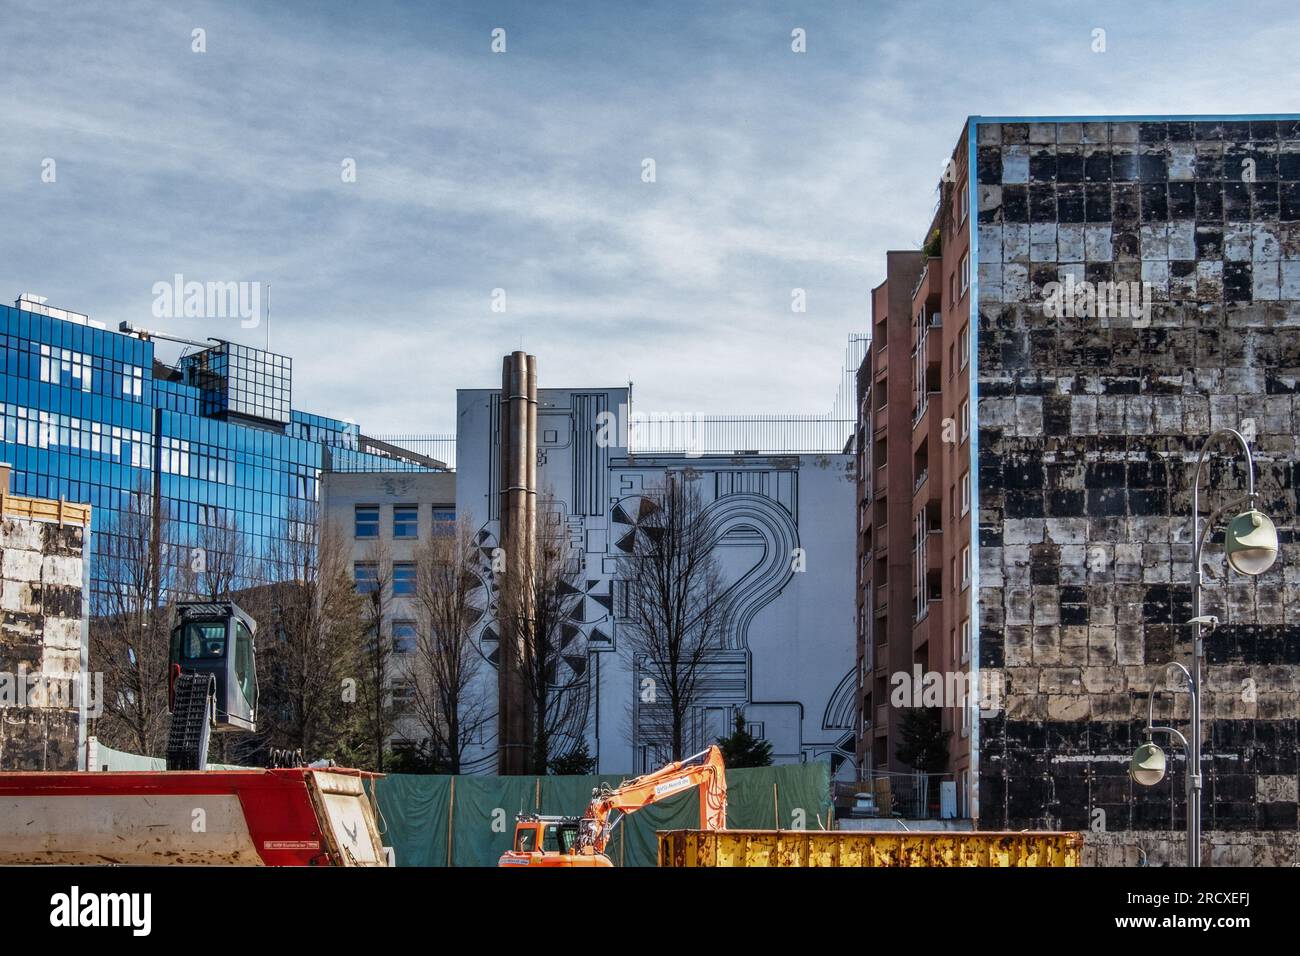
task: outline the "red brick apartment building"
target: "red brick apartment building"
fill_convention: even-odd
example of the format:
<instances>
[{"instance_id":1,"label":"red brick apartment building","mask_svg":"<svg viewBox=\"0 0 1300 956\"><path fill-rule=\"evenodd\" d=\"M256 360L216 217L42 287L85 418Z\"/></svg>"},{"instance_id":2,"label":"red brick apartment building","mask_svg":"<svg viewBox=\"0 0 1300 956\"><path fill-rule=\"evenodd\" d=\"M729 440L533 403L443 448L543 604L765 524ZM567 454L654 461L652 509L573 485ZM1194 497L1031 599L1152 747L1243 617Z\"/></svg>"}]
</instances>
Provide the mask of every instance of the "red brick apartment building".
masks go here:
<instances>
[{"instance_id":1,"label":"red brick apartment building","mask_svg":"<svg viewBox=\"0 0 1300 956\"><path fill-rule=\"evenodd\" d=\"M923 250L888 252L885 281L872 291L872 345L857 374L858 586L858 657L862 728L858 740L860 769L865 773L911 771L897 756L903 708L891 705L891 694L904 679L911 688L915 671L969 674L973 642L971 445L970 208L965 137L958 143ZM969 709L951 705L942 710L942 727L949 732L949 779L956 783L957 816L971 816L971 753L974 733Z\"/></svg>"}]
</instances>

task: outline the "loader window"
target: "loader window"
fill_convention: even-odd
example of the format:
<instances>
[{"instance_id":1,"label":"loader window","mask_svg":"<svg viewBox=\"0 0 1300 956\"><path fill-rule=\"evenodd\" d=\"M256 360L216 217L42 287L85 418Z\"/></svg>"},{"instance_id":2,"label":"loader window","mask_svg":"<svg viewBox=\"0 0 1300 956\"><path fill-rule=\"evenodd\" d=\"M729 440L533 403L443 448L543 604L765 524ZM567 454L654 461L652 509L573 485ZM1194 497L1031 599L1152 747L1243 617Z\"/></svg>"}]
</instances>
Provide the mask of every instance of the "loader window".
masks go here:
<instances>
[{"instance_id":1,"label":"loader window","mask_svg":"<svg viewBox=\"0 0 1300 956\"><path fill-rule=\"evenodd\" d=\"M515 852L533 852L536 848L536 832L534 828L530 827L517 831Z\"/></svg>"},{"instance_id":2,"label":"loader window","mask_svg":"<svg viewBox=\"0 0 1300 956\"><path fill-rule=\"evenodd\" d=\"M248 629L242 621L235 621L236 632L235 653L235 676L244 699L251 704L255 704L253 653L253 639Z\"/></svg>"},{"instance_id":3,"label":"loader window","mask_svg":"<svg viewBox=\"0 0 1300 956\"><path fill-rule=\"evenodd\" d=\"M216 659L224 657L226 644L226 626L224 622L203 622L186 624L182 652L184 657L191 660Z\"/></svg>"},{"instance_id":4,"label":"loader window","mask_svg":"<svg viewBox=\"0 0 1300 956\"><path fill-rule=\"evenodd\" d=\"M559 824L553 824L546 827L543 849L548 852L568 853L576 842L577 830L576 826L567 826Z\"/></svg>"}]
</instances>

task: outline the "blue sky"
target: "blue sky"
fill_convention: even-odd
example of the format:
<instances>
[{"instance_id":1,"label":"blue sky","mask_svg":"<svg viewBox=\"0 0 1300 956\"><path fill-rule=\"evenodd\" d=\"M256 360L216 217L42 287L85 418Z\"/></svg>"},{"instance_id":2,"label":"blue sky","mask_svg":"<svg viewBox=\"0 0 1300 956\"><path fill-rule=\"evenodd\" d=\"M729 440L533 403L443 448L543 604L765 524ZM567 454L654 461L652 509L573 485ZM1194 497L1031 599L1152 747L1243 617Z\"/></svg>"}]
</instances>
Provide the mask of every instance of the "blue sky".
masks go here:
<instances>
[{"instance_id":1,"label":"blue sky","mask_svg":"<svg viewBox=\"0 0 1300 956\"><path fill-rule=\"evenodd\" d=\"M233 319L154 319L152 285L173 279L259 282L272 288L272 347L295 357L295 406L360 422L369 434L452 432L455 388L494 385L503 353L522 346L540 357L543 386L634 384L641 411L824 412L831 406L848 333L868 328L870 289L881 280L886 249L917 247L932 210L939 175L968 115L1296 112L1300 10L1294 3L1060 3L670 2L73 4L1 0L0 175L0 297L31 291L115 326L122 319L182 336L265 343ZM492 29L506 30L506 53L490 52ZM790 51L794 28L806 30L807 53ZM807 312L790 311L794 288L806 289ZM643 159L654 158L657 182L641 182ZM205 30L207 52L192 52L192 30ZM356 160L356 183L342 182L342 162ZM1093 29L1106 30L1106 52L1093 53ZM492 311L492 290L505 289L506 312ZM45 159L56 160L56 181L41 181Z\"/></svg>"}]
</instances>

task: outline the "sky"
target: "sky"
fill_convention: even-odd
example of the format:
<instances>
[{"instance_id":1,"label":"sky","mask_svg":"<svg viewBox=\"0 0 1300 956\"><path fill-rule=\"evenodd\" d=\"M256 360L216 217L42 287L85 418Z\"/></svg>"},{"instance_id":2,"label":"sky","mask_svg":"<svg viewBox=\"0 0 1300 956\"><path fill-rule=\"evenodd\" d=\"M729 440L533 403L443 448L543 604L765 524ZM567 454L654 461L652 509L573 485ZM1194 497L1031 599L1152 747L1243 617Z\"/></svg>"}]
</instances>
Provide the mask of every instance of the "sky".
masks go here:
<instances>
[{"instance_id":1,"label":"sky","mask_svg":"<svg viewBox=\"0 0 1300 956\"><path fill-rule=\"evenodd\" d=\"M270 348L294 357L294 407L359 422L368 435L448 434L455 430L455 390L499 385L501 355L521 347L538 356L542 387L632 386L638 412L825 413L831 409L849 334L869 329L869 291L883 279L885 250L918 247L934 208L940 175L968 116L1292 112L1300 110L1300 7L1292 2L895 3L823 0L803 2L483 2L71 3L0 0L0 209L0 300L32 292L115 328L120 321L199 341L213 336L265 347L268 323L218 315L188 318L160 304L159 282L236 282L270 304Z\"/></svg>"}]
</instances>

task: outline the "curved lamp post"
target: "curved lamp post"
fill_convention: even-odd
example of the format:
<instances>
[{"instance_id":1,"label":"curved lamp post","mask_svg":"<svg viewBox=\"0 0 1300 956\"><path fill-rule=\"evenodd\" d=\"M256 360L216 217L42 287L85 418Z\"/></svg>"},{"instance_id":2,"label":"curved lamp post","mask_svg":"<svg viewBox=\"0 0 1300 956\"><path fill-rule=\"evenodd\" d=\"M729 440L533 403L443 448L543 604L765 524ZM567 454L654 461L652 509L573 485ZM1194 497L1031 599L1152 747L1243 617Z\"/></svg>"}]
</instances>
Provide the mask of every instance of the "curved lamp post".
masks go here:
<instances>
[{"instance_id":1,"label":"curved lamp post","mask_svg":"<svg viewBox=\"0 0 1300 956\"><path fill-rule=\"evenodd\" d=\"M1154 684L1148 695L1148 718L1144 733L1146 742L1139 746L1135 752L1130 765L1130 775L1134 781L1144 786L1154 786L1163 780L1166 774L1167 762L1164 751L1152 741L1155 733L1163 733L1173 737L1182 747L1185 753L1190 753L1190 746L1186 737L1174 727L1155 726L1153 720L1153 704L1156 691ZM1164 670L1176 667L1181 671L1194 698L1197 694L1192 688L1191 675L1187 668L1179 662L1169 662ZM1186 783L1186 790L1190 805L1192 790L1192 775L1188 773ZM1189 832L1189 855L1192 847L1191 837Z\"/></svg>"},{"instance_id":2,"label":"curved lamp post","mask_svg":"<svg viewBox=\"0 0 1300 956\"><path fill-rule=\"evenodd\" d=\"M1139 747L1131 762L1130 773L1135 782L1149 787L1163 778L1165 767L1164 753L1151 740L1153 733L1163 732L1179 738L1187 753L1187 862L1190 867L1201 866L1201 678L1204 653L1202 625L1217 625L1217 619L1202 615L1201 594L1203 579L1201 555L1210 532L1225 515L1243 505L1248 507L1229 521L1225 530L1225 556L1230 566L1239 573L1254 576L1268 570L1276 559L1278 551L1277 532L1271 520L1255 508L1254 463L1247 440L1236 429L1222 428L1213 432L1202 445L1193 482L1192 515L1193 546L1192 605L1193 648L1190 669L1174 662L1185 674L1191 699L1190 739L1172 728L1152 726L1153 689L1149 701L1146 743ZM1226 437L1238 444L1246 460L1248 481L1246 494L1213 511L1203 524L1200 517L1200 484L1210 447Z\"/></svg>"}]
</instances>

